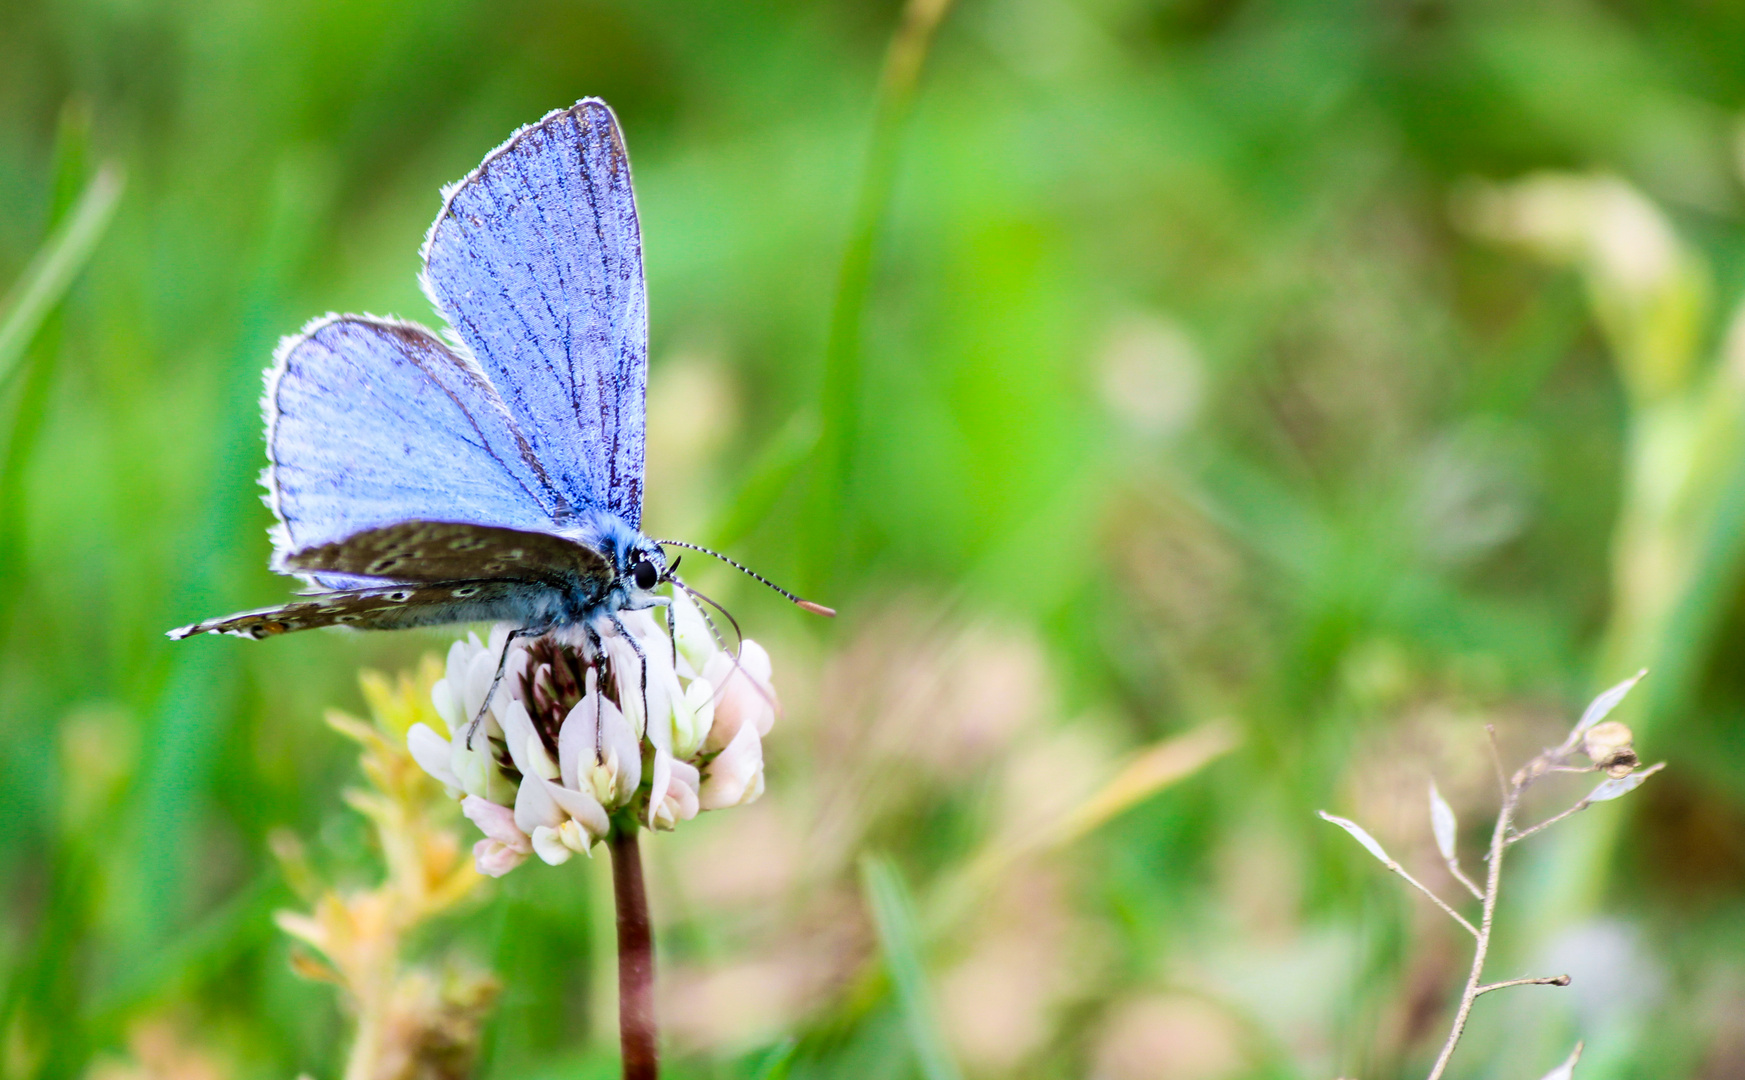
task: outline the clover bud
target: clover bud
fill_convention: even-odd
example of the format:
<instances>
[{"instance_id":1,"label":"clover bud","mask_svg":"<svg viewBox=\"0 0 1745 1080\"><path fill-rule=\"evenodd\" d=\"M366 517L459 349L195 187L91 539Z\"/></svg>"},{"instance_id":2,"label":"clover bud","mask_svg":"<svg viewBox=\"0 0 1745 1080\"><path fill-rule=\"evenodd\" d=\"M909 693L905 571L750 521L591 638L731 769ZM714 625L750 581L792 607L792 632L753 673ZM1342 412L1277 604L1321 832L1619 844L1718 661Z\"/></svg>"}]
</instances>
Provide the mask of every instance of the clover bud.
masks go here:
<instances>
[{"instance_id":1,"label":"clover bud","mask_svg":"<svg viewBox=\"0 0 1745 1080\"><path fill-rule=\"evenodd\" d=\"M1582 750L1596 766L1614 779L1626 776L1639 766L1640 761L1632 746L1634 735L1628 726L1618 721L1609 720L1595 724L1583 733Z\"/></svg>"}]
</instances>

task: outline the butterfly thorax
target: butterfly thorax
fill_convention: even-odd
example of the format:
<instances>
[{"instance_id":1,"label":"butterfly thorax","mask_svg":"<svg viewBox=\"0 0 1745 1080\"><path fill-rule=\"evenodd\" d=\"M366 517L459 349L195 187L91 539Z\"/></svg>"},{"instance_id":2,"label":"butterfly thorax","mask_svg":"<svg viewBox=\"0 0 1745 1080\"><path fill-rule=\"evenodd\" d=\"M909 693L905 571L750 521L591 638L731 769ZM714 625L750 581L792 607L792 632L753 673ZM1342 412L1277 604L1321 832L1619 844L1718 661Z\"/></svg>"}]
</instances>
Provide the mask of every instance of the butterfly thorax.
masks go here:
<instances>
[{"instance_id":1,"label":"butterfly thorax","mask_svg":"<svg viewBox=\"0 0 1745 1080\"><path fill-rule=\"evenodd\" d=\"M559 530L557 534L600 556L605 574L588 584L596 587L577 597L580 607L574 622L589 626L620 611L643 610L665 602L651 591L667 577L665 557L661 548L618 515L601 508L583 514L577 525Z\"/></svg>"}]
</instances>

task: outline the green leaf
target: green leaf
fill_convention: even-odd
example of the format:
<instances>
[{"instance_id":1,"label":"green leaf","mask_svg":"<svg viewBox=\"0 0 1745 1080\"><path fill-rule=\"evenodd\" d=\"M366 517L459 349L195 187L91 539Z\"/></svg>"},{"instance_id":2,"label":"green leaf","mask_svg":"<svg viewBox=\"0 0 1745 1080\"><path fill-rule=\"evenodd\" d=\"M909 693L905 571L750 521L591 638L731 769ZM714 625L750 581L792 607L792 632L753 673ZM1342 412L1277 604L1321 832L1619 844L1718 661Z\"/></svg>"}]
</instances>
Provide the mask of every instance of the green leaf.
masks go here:
<instances>
[{"instance_id":1,"label":"green leaf","mask_svg":"<svg viewBox=\"0 0 1745 1080\"><path fill-rule=\"evenodd\" d=\"M922 1073L926 1080L961 1080L962 1075L947 1048L937 1022L938 1013L924 971L919 936L910 895L896 867L884 856L867 855L860 861L863 888L875 922L886 965Z\"/></svg>"},{"instance_id":2,"label":"green leaf","mask_svg":"<svg viewBox=\"0 0 1745 1080\"><path fill-rule=\"evenodd\" d=\"M0 312L0 384L2 386L43 323L92 254L111 217L124 185L119 167L106 164L88 184L64 222L57 227L27 267Z\"/></svg>"}]
</instances>

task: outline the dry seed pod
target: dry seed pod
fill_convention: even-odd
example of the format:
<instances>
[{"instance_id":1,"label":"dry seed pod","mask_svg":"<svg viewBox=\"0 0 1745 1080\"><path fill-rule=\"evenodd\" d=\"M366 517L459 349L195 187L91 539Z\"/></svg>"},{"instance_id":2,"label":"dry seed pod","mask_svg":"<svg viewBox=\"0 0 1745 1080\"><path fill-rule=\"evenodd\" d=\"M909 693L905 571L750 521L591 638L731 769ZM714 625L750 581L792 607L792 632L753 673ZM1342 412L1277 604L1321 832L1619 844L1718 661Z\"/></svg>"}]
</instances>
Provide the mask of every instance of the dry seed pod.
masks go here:
<instances>
[{"instance_id":1,"label":"dry seed pod","mask_svg":"<svg viewBox=\"0 0 1745 1080\"><path fill-rule=\"evenodd\" d=\"M1633 733L1628 726L1618 721L1604 721L1593 726L1583 734L1583 751L1597 767L1613 778L1625 777L1641 763L1632 747Z\"/></svg>"}]
</instances>

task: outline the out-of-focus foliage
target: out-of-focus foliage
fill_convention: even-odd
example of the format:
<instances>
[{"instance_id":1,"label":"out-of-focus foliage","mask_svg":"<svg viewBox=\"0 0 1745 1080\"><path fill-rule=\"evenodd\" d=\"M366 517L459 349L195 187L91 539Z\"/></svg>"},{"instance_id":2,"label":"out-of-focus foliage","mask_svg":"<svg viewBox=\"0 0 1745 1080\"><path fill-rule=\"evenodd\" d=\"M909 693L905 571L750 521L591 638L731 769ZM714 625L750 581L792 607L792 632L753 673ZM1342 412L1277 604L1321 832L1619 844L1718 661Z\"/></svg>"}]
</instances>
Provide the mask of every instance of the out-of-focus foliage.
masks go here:
<instances>
[{"instance_id":1,"label":"out-of-focus foliage","mask_svg":"<svg viewBox=\"0 0 1745 1080\"><path fill-rule=\"evenodd\" d=\"M337 1076L347 1027L331 988L298 980L270 914L293 900L267 839L279 827L306 837L325 880L377 882L381 853L340 792L356 781L352 749L319 721L330 705L360 712L356 669L411 670L442 636L306 634L269 642L163 640L164 628L287 594L266 568L257 381L277 336L330 309L430 317L413 275L438 192L517 126L588 93L609 99L626 127L646 233L653 333L648 524L657 534L731 540L734 553L845 612L827 626L736 580L697 568L775 655L789 708L767 740L768 792L759 805L647 843L675 1076L919 1076L902 1003L924 999L964 1075L1121 1080L1412 1075L1425 1069L1462 973L1462 933L1313 815L1319 806L1362 821L1390 853L1448 896L1422 792L1431 773L1463 823L1492 816L1481 723L1495 722L1513 760L1559 735L1594 691L1645 664L1655 673L1626 708L1643 755L1672 764L1638 793L1524 847L1494 972L1570 970L1575 985L1480 1000L1455 1075L1540 1076L1585 1037L1580 1077L1728 1077L1745 1068L1745 602L1738 569L1745 533L1744 338L1728 327L1745 288L1745 190L1739 178L1745 15L1724 4L961 0L934 39L875 244L848 407L821 398L827 338L897 4L729 2L21 2L0 9L0 295L8 295L104 161L125 169L127 188L83 271L0 389L0 1075ZM503 980L480 1060L488 1077L597 1077L614 1071L606 868L580 860L497 884L433 933ZM1217 721L1238 749L1060 849L1034 845L1143 747ZM870 851L912 892L929 994L899 999L869 963L878 939L855 869ZM945 934L927 923L981 857L1019 849ZM843 460L826 469L795 449L846 415Z\"/></svg>"}]
</instances>

